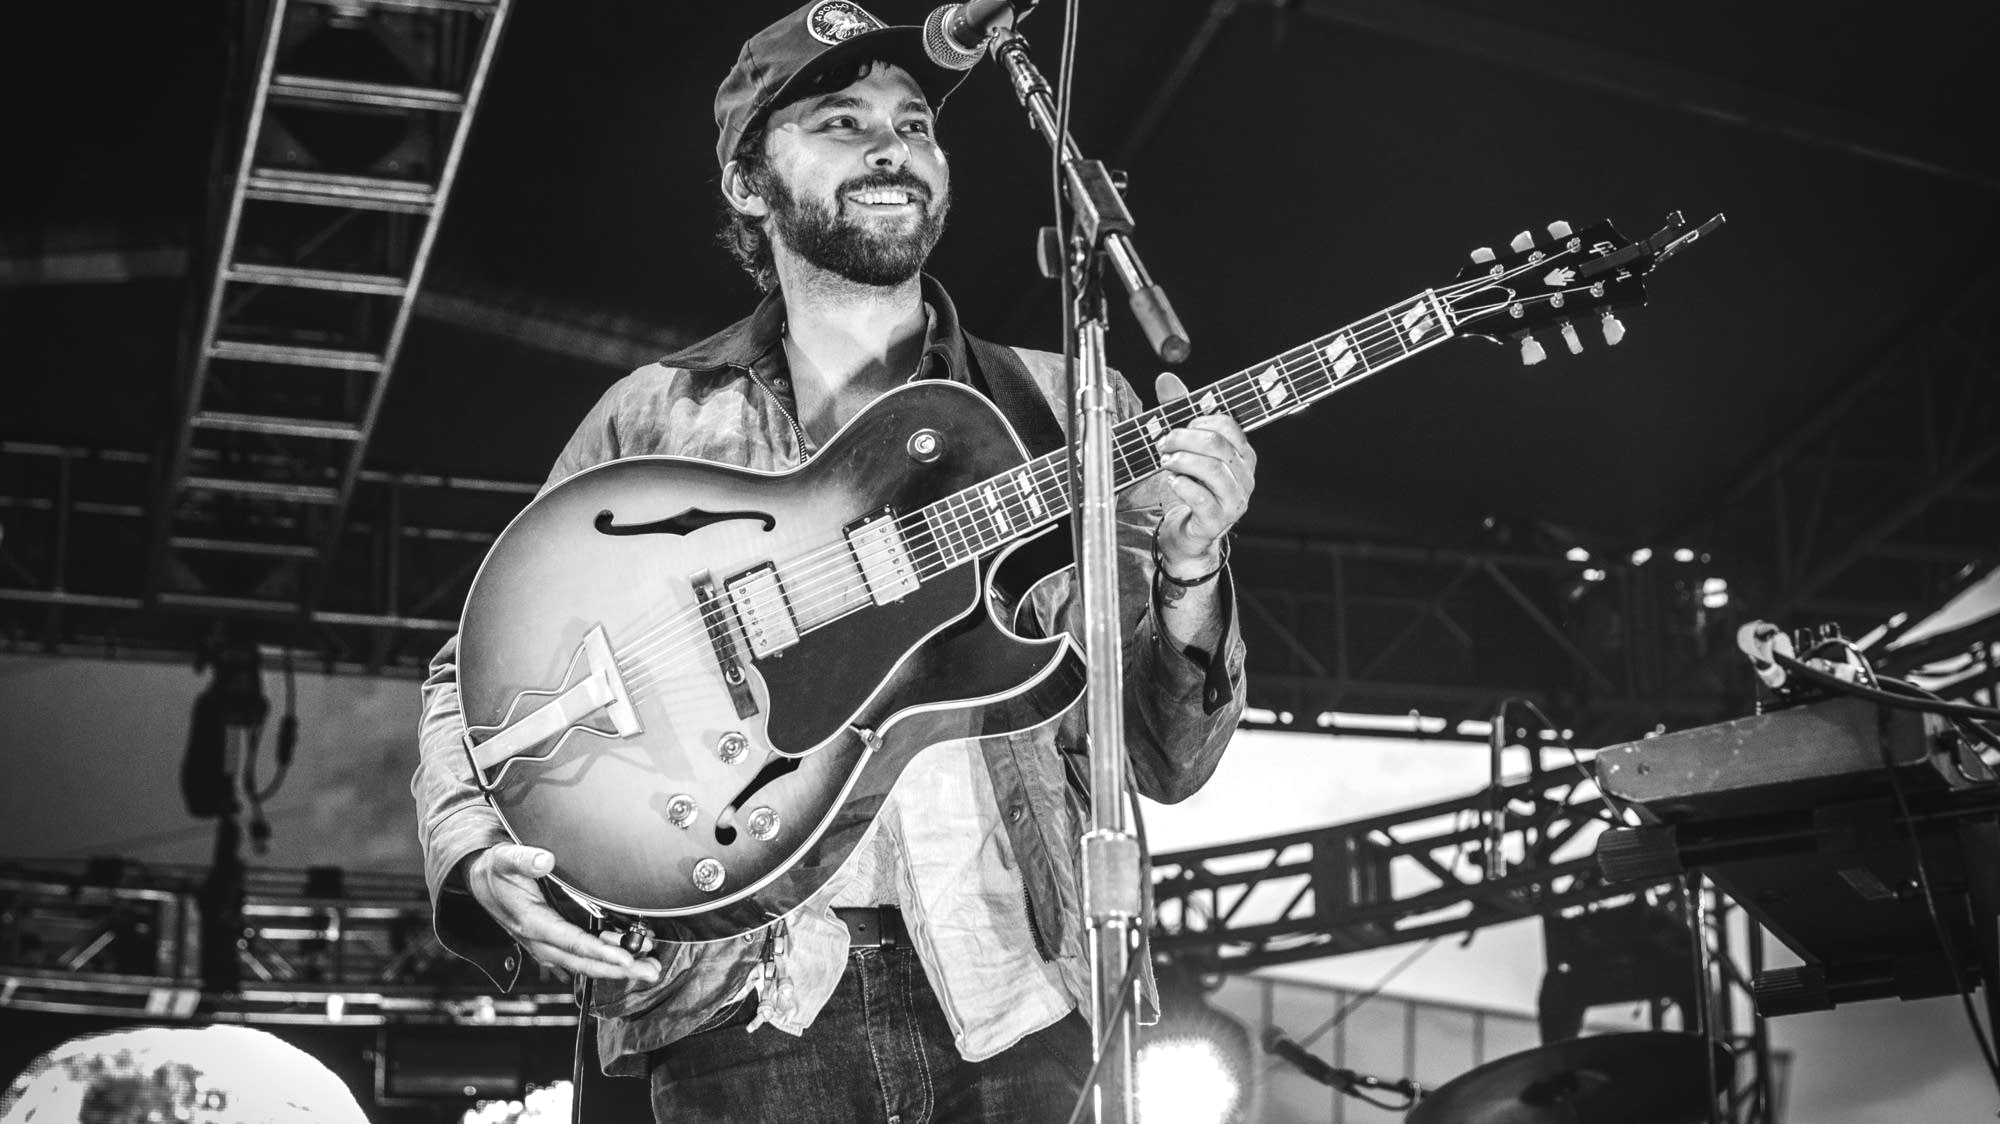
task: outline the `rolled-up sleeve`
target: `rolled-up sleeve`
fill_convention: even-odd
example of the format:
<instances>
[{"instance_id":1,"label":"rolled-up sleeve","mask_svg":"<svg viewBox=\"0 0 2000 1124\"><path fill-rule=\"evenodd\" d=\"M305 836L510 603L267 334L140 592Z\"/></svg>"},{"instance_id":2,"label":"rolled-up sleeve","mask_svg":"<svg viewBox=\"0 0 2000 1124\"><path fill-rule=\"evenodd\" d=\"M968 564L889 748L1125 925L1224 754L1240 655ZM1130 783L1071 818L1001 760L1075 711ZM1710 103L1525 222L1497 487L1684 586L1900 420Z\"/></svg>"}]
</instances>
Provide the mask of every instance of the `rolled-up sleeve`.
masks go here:
<instances>
[{"instance_id":1,"label":"rolled-up sleeve","mask_svg":"<svg viewBox=\"0 0 2000 1124\"><path fill-rule=\"evenodd\" d=\"M460 706L457 673L457 635L452 636L434 657L423 685L419 737L419 762L410 785L418 811L420 839L436 934L447 949L476 963L502 987L511 987L519 962L512 940L470 895L459 871L460 863L488 847L510 841L507 831L477 785L463 747L465 724Z\"/></svg>"},{"instance_id":2,"label":"rolled-up sleeve","mask_svg":"<svg viewBox=\"0 0 2000 1124\"><path fill-rule=\"evenodd\" d=\"M1213 773L1240 719L1245 697L1244 671L1245 648L1239 633L1232 576L1227 566L1216 578L1221 626L1214 651L1177 645L1162 626L1154 572L1153 535L1170 495L1159 476L1124 491L1117 508L1120 616L1123 622L1124 705L1125 735L1133 782L1140 793L1159 802L1176 803L1195 793ZM1045 628L1062 628L1074 636L1082 636L1081 605L1069 576L1047 584L1047 601L1037 606ZM1142 408L1127 383L1115 377L1120 419L1136 414Z\"/></svg>"}]
</instances>

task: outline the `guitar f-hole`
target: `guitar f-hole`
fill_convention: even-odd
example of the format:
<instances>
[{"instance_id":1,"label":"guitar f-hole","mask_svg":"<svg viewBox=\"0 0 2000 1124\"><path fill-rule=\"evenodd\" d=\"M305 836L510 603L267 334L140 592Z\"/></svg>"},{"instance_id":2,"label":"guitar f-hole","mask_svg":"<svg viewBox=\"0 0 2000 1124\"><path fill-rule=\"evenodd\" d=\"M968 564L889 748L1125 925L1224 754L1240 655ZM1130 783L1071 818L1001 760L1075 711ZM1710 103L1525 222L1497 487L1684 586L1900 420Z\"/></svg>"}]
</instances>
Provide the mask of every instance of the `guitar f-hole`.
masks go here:
<instances>
[{"instance_id":1,"label":"guitar f-hole","mask_svg":"<svg viewBox=\"0 0 2000 1124\"><path fill-rule=\"evenodd\" d=\"M737 811L764 787L799 768L800 759L780 756L766 764L751 781L716 817L715 836L719 844L726 845L732 844L736 836L735 820Z\"/></svg>"}]
</instances>

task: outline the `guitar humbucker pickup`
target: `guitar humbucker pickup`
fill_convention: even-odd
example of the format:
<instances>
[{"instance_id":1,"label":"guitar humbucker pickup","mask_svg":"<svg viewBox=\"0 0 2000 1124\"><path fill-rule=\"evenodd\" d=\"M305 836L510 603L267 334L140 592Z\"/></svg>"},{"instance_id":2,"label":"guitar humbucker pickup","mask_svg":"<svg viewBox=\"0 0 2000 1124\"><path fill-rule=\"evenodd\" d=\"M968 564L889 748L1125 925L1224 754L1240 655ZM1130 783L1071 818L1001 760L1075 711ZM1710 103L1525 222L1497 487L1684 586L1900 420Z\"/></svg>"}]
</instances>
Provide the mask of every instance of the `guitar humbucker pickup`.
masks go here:
<instances>
[{"instance_id":1,"label":"guitar humbucker pickup","mask_svg":"<svg viewBox=\"0 0 2000 1124\"><path fill-rule=\"evenodd\" d=\"M797 643L800 638L799 628L774 565L766 562L725 581L726 592L753 656L759 658L777 654Z\"/></svg>"},{"instance_id":2,"label":"guitar humbucker pickup","mask_svg":"<svg viewBox=\"0 0 2000 1124\"><path fill-rule=\"evenodd\" d=\"M919 579L892 511L887 508L849 524L845 532L851 550L874 604L883 605L899 600L918 589Z\"/></svg>"}]
</instances>

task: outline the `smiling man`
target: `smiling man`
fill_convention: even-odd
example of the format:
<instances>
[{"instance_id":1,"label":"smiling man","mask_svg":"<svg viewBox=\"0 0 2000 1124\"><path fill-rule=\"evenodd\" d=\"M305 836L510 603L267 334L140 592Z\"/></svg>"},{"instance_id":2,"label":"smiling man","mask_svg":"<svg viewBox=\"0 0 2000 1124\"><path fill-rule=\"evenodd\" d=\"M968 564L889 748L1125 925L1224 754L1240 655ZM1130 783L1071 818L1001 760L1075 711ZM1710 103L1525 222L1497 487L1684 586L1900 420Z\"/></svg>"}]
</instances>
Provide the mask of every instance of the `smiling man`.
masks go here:
<instances>
[{"instance_id":1,"label":"smiling man","mask_svg":"<svg viewBox=\"0 0 2000 1124\"><path fill-rule=\"evenodd\" d=\"M1084 823L1081 707L1015 734L940 742L915 756L836 875L780 922L738 940L660 946L640 957L569 924L544 903L537 881L555 867L548 851L513 843L473 782L464 750L454 640L439 653L426 686L420 764L413 782L440 938L511 987L521 948L545 964L598 978L599 1047L607 1073L649 1076L659 1121L1052 1121L1068 1115L1090 1062L1089 973L1075 859ZM800 467L881 394L918 379L951 380L988 395L1020 426L1054 434L1065 416L1061 357L991 344L964 332L949 296L921 269L946 226L952 175L937 133L937 110L962 76L927 61L917 26L888 27L850 0L817 0L749 40L715 98L725 244L767 296L747 318L616 383L578 427L550 474L550 483L619 457L664 453L777 472ZM1224 540L1253 491L1256 458L1233 420L1215 415L1161 438L1164 472L1120 496L1119 523L1129 759L1136 788L1156 800L1185 799L1210 776L1241 712L1243 647L1236 631ZM1036 586L1027 608L1043 635L1081 632L1073 586L1066 574ZM1123 380L1116 383L1121 415L1140 409ZM1186 393L1172 375L1161 375L1160 394Z\"/></svg>"}]
</instances>

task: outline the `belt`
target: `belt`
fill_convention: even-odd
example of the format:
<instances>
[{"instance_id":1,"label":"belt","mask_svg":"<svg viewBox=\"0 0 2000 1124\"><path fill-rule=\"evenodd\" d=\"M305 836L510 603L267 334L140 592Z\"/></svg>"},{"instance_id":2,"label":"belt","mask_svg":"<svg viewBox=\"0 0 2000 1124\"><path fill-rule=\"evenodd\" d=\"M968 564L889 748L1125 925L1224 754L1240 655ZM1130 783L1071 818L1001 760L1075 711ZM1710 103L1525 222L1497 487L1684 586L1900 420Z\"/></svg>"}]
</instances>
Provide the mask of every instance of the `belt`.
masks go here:
<instances>
[{"instance_id":1,"label":"belt","mask_svg":"<svg viewBox=\"0 0 2000 1124\"><path fill-rule=\"evenodd\" d=\"M835 908L834 914L848 929L850 937L850 948L910 947L910 938L899 909L891 905L861 908Z\"/></svg>"}]
</instances>

